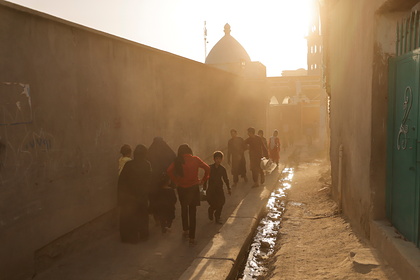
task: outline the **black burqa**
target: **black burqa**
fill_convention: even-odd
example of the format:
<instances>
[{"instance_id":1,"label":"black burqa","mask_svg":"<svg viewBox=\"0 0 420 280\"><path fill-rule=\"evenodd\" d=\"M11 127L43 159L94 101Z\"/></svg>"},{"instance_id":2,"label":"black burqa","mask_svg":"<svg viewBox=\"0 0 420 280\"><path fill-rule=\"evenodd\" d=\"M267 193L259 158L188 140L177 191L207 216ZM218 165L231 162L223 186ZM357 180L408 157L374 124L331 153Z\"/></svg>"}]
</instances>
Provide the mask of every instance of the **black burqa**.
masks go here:
<instances>
[{"instance_id":1,"label":"black burqa","mask_svg":"<svg viewBox=\"0 0 420 280\"><path fill-rule=\"evenodd\" d=\"M177 201L176 195L174 189L170 187L162 187L157 191L156 208L156 213L159 218L160 223L162 232L166 232L167 228L171 228L172 222L175 217L175 205Z\"/></svg>"},{"instance_id":2,"label":"black burqa","mask_svg":"<svg viewBox=\"0 0 420 280\"><path fill-rule=\"evenodd\" d=\"M160 183L162 178L162 174L166 173L166 171L169 166L174 160L176 156L175 152L171 149L169 145L160 137L155 137L151 145L148 150L147 159L151 164L152 168L151 191L149 197L149 213L153 214L156 219L157 211L157 198L158 192L160 188Z\"/></svg>"},{"instance_id":3,"label":"black burqa","mask_svg":"<svg viewBox=\"0 0 420 280\"><path fill-rule=\"evenodd\" d=\"M136 243L139 241L147 239L148 235L148 197L150 189L150 183L152 172L150 163L146 160L147 148L142 145L138 145L133 153L134 159L126 163L123 168L119 177L118 184L118 198L120 209L120 221L119 221L121 241L127 243Z\"/></svg>"}]
</instances>

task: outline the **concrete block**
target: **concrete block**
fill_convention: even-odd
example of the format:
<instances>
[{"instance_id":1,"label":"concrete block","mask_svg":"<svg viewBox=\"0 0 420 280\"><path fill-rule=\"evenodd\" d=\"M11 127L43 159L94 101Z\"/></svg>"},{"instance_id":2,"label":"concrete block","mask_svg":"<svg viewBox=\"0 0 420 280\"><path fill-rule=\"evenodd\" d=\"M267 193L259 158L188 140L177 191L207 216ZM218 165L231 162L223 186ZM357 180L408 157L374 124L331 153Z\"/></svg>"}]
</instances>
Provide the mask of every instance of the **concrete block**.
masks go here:
<instances>
[{"instance_id":1,"label":"concrete block","mask_svg":"<svg viewBox=\"0 0 420 280\"><path fill-rule=\"evenodd\" d=\"M420 249L416 247L413 243L403 240L400 235L396 232L394 227L392 227L388 221L371 221L370 231L371 235L370 240L375 248L377 248L388 263L392 266L402 279L420 279Z\"/></svg>"}]
</instances>

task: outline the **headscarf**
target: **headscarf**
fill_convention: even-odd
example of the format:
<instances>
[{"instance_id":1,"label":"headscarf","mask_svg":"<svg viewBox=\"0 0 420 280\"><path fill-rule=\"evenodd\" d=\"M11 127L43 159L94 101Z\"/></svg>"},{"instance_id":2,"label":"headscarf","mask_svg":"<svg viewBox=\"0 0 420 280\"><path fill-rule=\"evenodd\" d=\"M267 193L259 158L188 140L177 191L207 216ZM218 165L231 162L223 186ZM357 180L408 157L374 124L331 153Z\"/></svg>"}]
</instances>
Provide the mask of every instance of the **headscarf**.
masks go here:
<instances>
[{"instance_id":1,"label":"headscarf","mask_svg":"<svg viewBox=\"0 0 420 280\"><path fill-rule=\"evenodd\" d=\"M146 159L147 153L147 149L144 145L140 144L141 145L137 145L133 153L133 157L135 161L142 160Z\"/></svg>"},{"instance_id":2,"label":"headscarf","mask_svg":"<svg viewBox=\"0 0 420 280\"><path fill-rule=\"evenodd\" d=\"M151 163L155 179L158 180L162 172L166 172L166 171L169 166L174 160L176 156L175 152L171 149L169 145L164 141L162 137L155 137L153 141L148 150L147 160Z\"/></svg>"}]
</instances>

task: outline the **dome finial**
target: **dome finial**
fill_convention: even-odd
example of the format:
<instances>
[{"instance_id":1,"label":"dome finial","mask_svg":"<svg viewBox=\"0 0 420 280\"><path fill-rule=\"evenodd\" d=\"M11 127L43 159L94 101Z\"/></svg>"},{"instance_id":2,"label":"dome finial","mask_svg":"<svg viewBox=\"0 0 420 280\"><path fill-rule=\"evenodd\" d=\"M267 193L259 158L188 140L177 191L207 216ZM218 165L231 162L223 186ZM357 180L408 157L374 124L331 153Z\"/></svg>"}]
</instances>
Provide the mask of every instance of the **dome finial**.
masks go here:
<instances>
[{"instance_id":1,"label":"dome finial","mask_svg":"<svg viewBox=\"0 0 420 280\"><path fill-rule=\"evenodd\" d=\"M227 22L224 27L225 36L226 35L230 35L231 29L230 30L230 26Z\"/></svg>"}]
</instances>

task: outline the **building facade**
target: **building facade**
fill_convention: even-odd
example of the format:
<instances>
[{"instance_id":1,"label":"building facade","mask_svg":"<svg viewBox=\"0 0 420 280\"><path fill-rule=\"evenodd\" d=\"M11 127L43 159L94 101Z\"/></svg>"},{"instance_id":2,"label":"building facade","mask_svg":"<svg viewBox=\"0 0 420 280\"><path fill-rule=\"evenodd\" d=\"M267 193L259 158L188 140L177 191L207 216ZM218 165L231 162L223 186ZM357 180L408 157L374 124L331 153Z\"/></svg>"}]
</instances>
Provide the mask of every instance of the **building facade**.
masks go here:
<instances>
[{"instance_id":1,"label":"building facade","mask_svg":"<svg viewBox=\"0 0 420 280\"><path fill-rule=\"evenodd\" d=\"M419 279L419 266L412 263L420 263L419 250L419 189L418 184L419 164L416 160L417 156L417 115L410 109L418 103L416 88L419 78L415 63L403 61L397 67L394 62L404 59L397 52L399 34L404 34L403 48L407 51L406 56L415 61L418 50L413 47L418 36L414 30L418 30L418 24L414 21L417 1L403 0L354 1L350 0L320 0L323 46L323 68L325 87L330 97L331 145L330 152L333 186L333 195L342 207L344 214L348 217L354 229L368 237L404 279ZM412 38L406 34L413 34Z\"/></svg>"}]
</instances>

